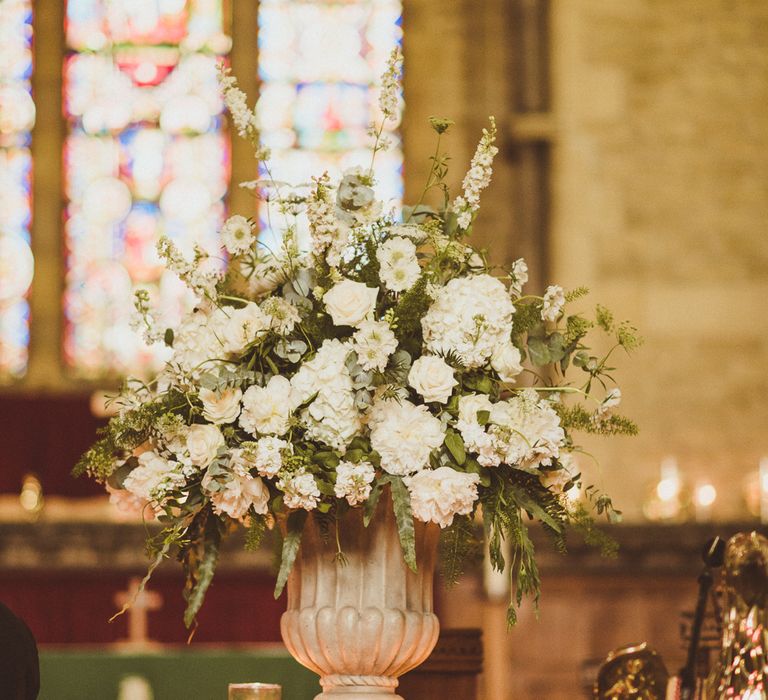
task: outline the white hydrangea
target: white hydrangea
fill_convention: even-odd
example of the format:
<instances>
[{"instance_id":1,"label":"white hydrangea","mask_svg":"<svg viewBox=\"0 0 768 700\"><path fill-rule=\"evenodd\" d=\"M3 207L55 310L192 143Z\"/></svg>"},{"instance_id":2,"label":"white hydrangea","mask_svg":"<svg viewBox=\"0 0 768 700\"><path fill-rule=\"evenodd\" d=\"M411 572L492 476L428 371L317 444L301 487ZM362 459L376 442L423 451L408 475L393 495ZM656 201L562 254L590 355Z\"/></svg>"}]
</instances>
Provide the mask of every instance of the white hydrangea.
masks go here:
<instances>
[{"instance_id":1,"label":"white hydrangea","mask_svg":"<svg viewBox=\"0 0 768 700\"><path fill-rule=\"evenodd\" d=\"M433 522L444 528L451 525L456 514L465 515L470 514L478 497L477 486L479 482L479 475L472 473L464 473L445 466L434 470L426 469L406 479L411 498L411 506L414 517L421 522Z\"/></svg>"},{"instance_id":2,"label":"white hydrangea","mask_svg":"<svg viewBox=\"0 0 768 700\"><path fill-rule=\"evenodd\" d=\"M336 469L337 476L334 488L336 498L346 498L350 505L354 506L366 501L371 491L371 484L375 477L375 469L370 462L364 461L356 464L348 461L341 461Z\"/></svg>"},{"instance_id":3,"label":"white hydrangea","mask_svg":"<svg viewBox=\"0 0 768 700\"><path fill-rule=\"evenodd\" d=\"M561 313L565 302L565 297L563 288L558 285L552 285L547 288L544 296L541 317L543 320L553 322L557 320Z\"/></svg>"},{"instance_id":4,"label":"white hydrangea","mask_svg":"<svg viewBox=\"0 0 768 700\"><path fill-rule=\"evenodd\" d=\"M381 456L381 468L392 475L404 475L419 471L427 466L431 452L444 442L444 427L441 421L430 413L425 405L416 405L406 400L385 399L376 401L370 410L369 419L371 446Z\"/></svg>"},{"instance_id":5,"label":"white hydrangea","mask_svg":"<svg viewBox=\"0 0 768 700\"><path fill-rule=\"evenodd\" d=\"M301 469L293 473L285 475L277 482L277 487L284 493L284 502L287 507L291 509L303 509L309 511L316 508L320 497L320 492L314 477L303 469Z\"/></svg>"},{"instance_id":6,"label":"white hydrangea","mask_svg":"<svg viewBox=\"0 0 768 700\"><path fill-rule=\"evenodd\" d=\"M505 287L501 282L487 274L483 274L464 278L455 278L437 291L437 297L421 321L426 351L436 354L455 352L466 366L472 368L484 366L499 347L508 343L512 332L512 316L515 309Z\"/></svg>"},{"instance_id":7,"label":"white hydrangea","mask_svg":"<svg viewBox=\"0 0 768 700\"><path fill-rule=\"evenodd\" d=\"M234 422L240 414L241 407L240 403L242 396L242 391L238 388L228 388L218 391L202 388L199 392L198 396L203 404L203 417L211 423L216 424L226 424Z\"/></svg>"},{"instance_id":8,"label":"white hydrangea","mask_svg":"<svg viewBox=\"0 0 768 700\"><path fill-rule=\"evenodd\" d=\"M359 411L355 408L353 383L345 362L351 348L337 339L326 339L318 350L314 358L303 363L291 380L292 391L291 400L294 411L316 394L315 399L299 414L299 422L307 430L307 438L317 440L337 450L344 450L351 439L361 431L361 417Z\"/></svg>"},{"instance_id":9,"label":"white hydrangea","mask_svg":"<svg viewBox=\"0 0 768 700\"><path fill-rule=\"evenodd\" d=\"M224 315L219 332L225 353L236 354L241 353L248 345L262 338L270 326L270 320L256 303L250 302L241 308L228 308L220 312Z\"/></svg>"},{"instance_id":10,"label":"white hydrangea","mask_svg":"<svg viewBox=\"0 0 768 700\"><path fill-rule=\"evenodd\" d=\"M233 215L226 220L221 229L220 236L226 250L232 255L236 255L249 251L255 240L251 224L248 219L240 215Z\"/></svg>"},{"instance_id":11,"label":"white hydrangea","mask_svg":"<svg viewBox=\"0 0 768 700\"><path fill-rule=\"evenodd\" d=\"M243 396L243 406L239 421L241 427L253 435L282 435L288 430L290 419L290 407L291 385L289 380L282 376L277 375L270 378L265 387L252 386L247 389Z\"/></svg>"},{"instance_id":12,"label":"white hydrangea","mask_svg":"<svg viewBox=\"0 0 768 700\"><path fill-rule=\"evenodd\" d=\"M530 468L551 464L553 458L557 458L565 440L565 434L558 416L548 400L540 400L535 390L525 390L510 399L493 403L484 395L466 395L459 400L459 418L456 425L468 450L478 454L478 462L484 466L497 466L502 463ZM480 411L488 411L487 425L480 425L476 415Z\"/></svg>"},{"instance_id":13,"label":"white hydrangea","mask_svg":"<svg viewBox=\"0 0 768 700\"><path fill-rule=\"evenodd\" d=\"M383 371L386 367L389 359L396 349L398 344L395 335L386 322L369 320L362 322L353 336L352 347L358 356L358 362L363 369Z\"/></svg>"},{"instance_id":14,"label":"white hydrangea","mask_svg":"<svg viewBox=\"0 0 768 700\"><path fill-rule=\"evenodd\" d=\"M189 313L183 318L174 336L173 353L170 362L180 368L182 372L187 374L193 379L199 376L202 364L211 360L223 358L225 354L219 337L216 332L218 314L200 309Z\"/></svg>"},{"instance_id":15,"label":"white hydrangea","mask_svg":"<svg viewBox=\"0 0 768 700\"><path fill-rule=\"evenodd\" d=\"M401 292L411 288L418 279L421 273L421 269L416 256L416 247L412 240L398 236L388 239L377 248L376 254L380 267L380 279L386 288L394 292Z\"/></svg>"},{"instance_id":16,"label":"white hydrangea","mask_svg":"<svg viewBox=\"0 0 768 700\"><path fill-rule=\"evenodd\" d=\"M254 465L260 475L264 477L273 478L277 475L283 465L283 458L282 454L284 450L292 453L292 444L282 439L272 436L267 436L258 440L255 451L253 454Z\"/></svg>"},{"instance_id":17,"label":"white hydrangea","mask_svg":"<svg viewBox=\"0 0 768 700\"><path fill-rule=\"evenodd\" d=\"M301 319L298 309L288 301L281 297L275 296L271 296L261 303L261 309L269 320L269 327L280 335L286 335L292 332L295 326Z\"/></svg>"},{"instance_id":18,"label":"white hydrangea","mask_svg":"<svg viewBox=\"0 0 768 700\"><path fill-rule=\"evenodd\" d=\"M138 466L131 471L124 481L123 488L139 499L146 501L160 502L166 493L184 485L185 479L181 472L179 463L171 460L166 460L155 452L150 450L143 453L138 457Z\"/></svg>"}]
</instances>

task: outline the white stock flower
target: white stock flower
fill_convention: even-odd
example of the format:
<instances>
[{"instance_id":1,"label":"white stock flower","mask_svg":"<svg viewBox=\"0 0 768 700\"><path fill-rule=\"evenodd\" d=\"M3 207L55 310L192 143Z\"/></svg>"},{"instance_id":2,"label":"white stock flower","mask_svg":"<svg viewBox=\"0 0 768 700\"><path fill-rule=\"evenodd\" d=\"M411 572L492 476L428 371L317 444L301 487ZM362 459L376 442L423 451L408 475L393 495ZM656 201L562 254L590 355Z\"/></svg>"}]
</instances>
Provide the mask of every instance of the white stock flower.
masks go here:
<instances>
[{"instance_id":1,"label":"white stock flower","mask_svg":"<svg viewBox=\"0 0 768 700\"><path fill-rule=\"evenodd\" d=\"M219 392L212 390L201 388L198 395L203 405L203 417L211 423L216 424L225 424L234 422L240 414L241 407L240 403L242 396L242 391L238 388L228 388Z\"/></svg>"},{"instance_id":2,"label":"white stock flower","mask_svg":"<svg viewBox=\"0 0 768 700\"><path fill-rule=\"evenodd\" d=\"M239 520L246 516L251 506L257 514L267 514L270 497L269 490L260 477L254 477L249 474L242 474L234 473L232 478L208 494L214 511L217 515L226 514L234 519ZM203 478L203 488L207 490L212 485Z\"/></svg>"},{"instance_id":3,"label":"white stock flower","mask_svg":"<svg viewBox=\"0 0 768 700\"><path fill-rule=\"evenodd\" d=\"M292 391L291 402L294 410L315 396L309 405L300 412L299 421L305 428L310 439L317 440L338 450L344 450L349 442L361 429L360 412L355 408L353 383L346 365L346 360L351 348L337 339L329 339L324 341L314 358L303 363L291 380Z\"/></svg>"},{"instance_id":4,"label":"white stock flower","mask_svg":"<svg viewBox=\"0 0 768 700\"><path fill-rule=\"evenodd\" d=\"M295 326L301 319L298 309L288 301L280 297L275 296L267 298L261 305L261 309L269 319L269 327L277 333L281 335L286 335L292 332Z\"/></svg>"},{"instance_id":5,"label":"white stock flower","mask_svg":"<svg viewBox=\"0 0 768 700\"><path fill-rule=\"evenodd\" d=\"M401 292L411 288L420 276L421 270L416 255L416 246L412 241L406 238L397 236L390 238L380 245L376 252L377 259L380 265L380 278L386 288L394 292Z\"/></svg>"},{"instance_id":6,"label":"white stock flower","mask_svg":"<svg viewBox=\"0 0 768 700\"><path fill-rule=\"evenodd\" d=\"M436 298L421 321L426 351L436 354L455 352L466 366L472 368L483 366L500 345L508 343L512 330L512 316L515 309L505 287L501 282L486 273L465 278L454 278L436 292Z\"/></svg>"},{"instance_id":7,"label":"white stock flower","mask_svg":"<svg viewBox=\"0 0 768 700\"><path fill-rule=\"evenodd\" d=\"M381 78L381 89L379 97L379 108L386 119L396 119L398 110L398 101L400 90L400 80L402 72L403 58L403 54L398 45L391 53L387 61L387 67Z\"/></svg>"},{"instance_id":8,"label":"white stock flower","mask_svg":"<svg viewBox=\"0 0 768 700\"><path fill-rule=\"evenodd\" d=\"M592 422L599 425L609 418L614 408L620 405L622 396L619 387L615 387L608 392L592 417Z\"/></svg>"},{"instance_id":9,"label":"white stock flower","mask_svg":"<svg viewBox=\"0 0 768 700\"><path fill-rule=\"evenodd\" d=\"M239 421L241 426L252 435L283 435L289 428L291 387L289 380L282 376L275 374L269 381L265 387L252 386L247 389L243 397L243 407Z\"/></svg>"},{"instance_id":10,"label":"white stock flower","mask_svg":"<svg viewBox=\"0 0 768 700\"><path fill-rule=\"evenodd\" d=\"M277 486L284 494L284 502L287 507L291 509L303 509L308 511L316 508L320 497L320 492L314 477L302 469L294 473L284 476L277 482Z\"/></svg>"},{"instance_id":11,"label":"white stock flower","mask_svg":"<svg viewBox=\"0 0 768 700\"><path fill-rule=\"evenodd\" d=\"M397 347L397 339L387 323L383 321L365 320L361 323L353 336L352 347L358 356L358 362L363 369L384 371L390 357Z\"/></svg>"},{"instance_id":12,"label":"white stock flower","mask_svg":"<svg viewBox=\"0 0 768 700\"><path fill-rule=\"evenodd\" d=\"M444 427L440 420L433 416L425 405L417 406L406 400L399 401L392 399L376 401L371 409L369 422L371 444L381 457L381 468L392 475L404 475L419 471L427 466L431 452L442 444L444 439Z\"/></svg>"},{"instance_id":13,"label":"white stock flower","mask_svg":"<svg viewBox=\"0 0 768 700\"><path fill-rule=\"evenodd\" d=\"M139 465L131 471L124 481L123 488L139 499L146 501L160 501L165 493L184 484L185 479L178 469L180 465L176 462L164 459L151 450L142 453L138 458Z\"/></svg>"},{"instance_id":14,"label":"white stock flower","mask_svg":"<svg viewBox=\"0 0 768 700\"><path fill-rule=\"evenodd\" d=\"M474 213L479 209L480 193L490 184L492 173L492 165L493 159L498 152L498 148L494 144L496 133L496 127L495 120L491 116L489 129L483 129L483 133L462 184L463 194L455 199L452 207L458 218L458 224L461 229L466 229L470 226Z\"/></svg>"},{"instance_id":15,"label":"white stock flower","mask_svg":"<svg viewBox=\"0 0 768 700\"><path fill-rule=\"evenodd\" d=\"M371 491L371 484L375 477L375 471L373 466L370 462L364 461L356 464L348 461L341 461L336 469L337 477L335 482L334 491L337 498L345 498L352 507L366 501Z\"/></svg>"},{"instance_id":16,"label":"white stock flower","mask_svg":"<svg viewBox=\"0 0 768 700\"><path fill-rule=\"evenodd\" d=\"M267 436L258 440L255 451L253 455L255 467L261 476L271 478L276 477L283 465L283 459L282 454L283 450L287 450L292 453L292 444L282 439L272 436Z\"/></svg>"},{"instance_id":17,"label":"white stock flower","mask_svg":"<svg viewBox=\"0 0 768 700\"><path fill-rule=\"evenodd\" d=\"M511 280L509 289L510 293L516 296L520 296L524 285L529 281L529 272L527 264L523 258L518 258L512 265L510 273L510 278Z\"/></svg>"},{"instance_id":18,"label":"white stock flower","mask_svg":"<svg viewBox=\"0 0 768 700\"><path fill-rule=\"evenodd\" d=\"M550 285L546 291L544 297L541 315L542 320L553 322L557 320L560 315L565 302L564 289L557 285Z\"/></svg>"},{"instance_id":19,"label":"white stock flower","mask_svg":"<svg viewBox=\"0 0 768 700\"><path fill-rule=\"evenodd\" d=\"M324 255L326 263L334 269L340 264L342 253L349 239L349 227L344 223L335 217L335 203L332 196L333 192L328 174L323 172L323 175L315 179L315 188L307 203L307 214L311 237L313 255L321 260Z\"/></svg>"},{"instance_id":20,"label":"white stock flower","mask_svg":"<svg viewBox=\"0 0 768 700\"><path fill-rule=\"evenodd\" d=\"M214 460L220 448L225 445L225 440L219 428L215 425L203 424L194 424L188 430L186 440L186 447L192 464L201 467L206 467Z\"/></svg>"},{"instance_id":21,"label":"white stock flower","mask_svg":"<svg viewBox=\"0 0 768 700\"><path fill-rule=\"evenodd\" d=\"M323 296L323 302L335 325L358 327L374 310L379 289L371 288L362 283L345 279L332 286Z\"/></svg>"},{"instance_id":22,"label":"white stock flower","mask_svg":"<svg viewBox=\"0 0 768 700\"><path fill-rule=\"evenodd\" d=\"M426 469L406 479L411 498L411 505L414 517L421 522L433 522L444 528L451 525L456 514L465 515L470 514L478 497L477 486L479 479L479 474L460 472L445 466L434 470Z\"/></svg>"},{"instance_id":23,"label":"white stock flower","mask_svg":"<svg viewBox=\"0 0 768 700\"><path fill-rule=\"evenodd\" d=\"M523 370L521 353L515 345L510 342L498 347L491 358L491 366L499 375L500 379L504 382L512 382L516 376L520 374Z\"/></svg>"},{"instance_id":24,"label":"white stock flower","mask_svg":"<svg viewBox=\"0 0 768 700\"><path fill-rule=\"evenodd\" d=\"M222 322L222 326L220 330L222 342L225 352L236 354L242 352L248 345L261 338L270 326L270 320L255 302L249 302L246 306L237 309L229 308L224 312L226 317Z\"/></svg>"},{"instance_id":25,"label":"white stock flower","mask_svg":"<svg viewBox=\"0 0 768 700\"><path fill-rule=\"evenodd\" d=\"M458 383L454 375L454 370L439 356L422 356L413 363L408 375L408 383L418 394L422 396L425 402L432 402L447 403L455 387Z\"/></svg>"},{"instance_id":26,"label":"white stock flower","mask_svg":"<svg viewBox=\"0 0 768 700\"><path fill-rule=\"evenodd\" d=\"M248 251L251 247L255 240L252 230L251 223L244 217L240 215L233 215L227 219L222 227L220 235L225 248L230 254L235 255Z\"/></svg>"}]
</instances>

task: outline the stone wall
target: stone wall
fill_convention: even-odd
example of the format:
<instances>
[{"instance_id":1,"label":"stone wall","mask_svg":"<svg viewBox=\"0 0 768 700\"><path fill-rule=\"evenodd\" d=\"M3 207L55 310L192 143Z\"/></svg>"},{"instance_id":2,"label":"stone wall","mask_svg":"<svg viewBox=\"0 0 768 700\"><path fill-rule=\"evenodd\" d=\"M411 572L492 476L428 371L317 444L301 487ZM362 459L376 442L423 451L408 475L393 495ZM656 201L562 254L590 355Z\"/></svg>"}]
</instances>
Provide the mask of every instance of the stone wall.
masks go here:
<instances>
[{"instance_id":1,"label":"stone wall","mask_svg":"<svg viewBox=\"0 0 768 700\"><path fill-rule=\"evenodd\" d=\"M552 279L572 285L587 283L599 300L608 300L619 316L632 319L645 335L646 345L630 363L619 361L627 411L641 424L641 436L595 447L603 462L601 483L613 493L629 517L638 517L640 503L663 455L674 454L691 479L710 475L718 489L717 517L733 517L741 508L741 480L768 451L768 371L768 232L768 4L759 0L556 0L552 7L554 103L557 132L553 178Z\"/></svg>"}]
</instances>

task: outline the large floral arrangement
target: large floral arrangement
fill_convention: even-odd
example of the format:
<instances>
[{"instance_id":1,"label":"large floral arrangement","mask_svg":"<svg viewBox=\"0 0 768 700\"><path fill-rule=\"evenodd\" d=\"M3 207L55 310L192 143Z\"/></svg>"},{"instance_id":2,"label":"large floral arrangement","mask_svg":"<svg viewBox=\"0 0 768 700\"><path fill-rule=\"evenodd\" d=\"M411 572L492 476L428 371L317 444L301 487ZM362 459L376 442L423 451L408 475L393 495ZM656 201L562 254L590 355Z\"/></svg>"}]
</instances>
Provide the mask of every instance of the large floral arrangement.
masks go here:
<instances>
[{"instance_id":1,"label":"large floral arrangement","mask_svg":"<svg viewBox=\"0 0 768 700\"><path fill-rule=\"evenodd\" d=\"M443 571L449 582L456 578L475 538L474 519L481 513L493 566L504 569L502 540L509 541L515 595L510 606L510 622L524 594L538 595L538 576L526 517L540 521L562 550L568 527L580 530L590 542L611 546L594 529L590 510L617 517L609 499L590 486L581 502L567 498L568 491L581 483L570 456L578 450L573 432L633 433L633 423L613 413L621 395L610 376L609 357L615 348L632 349L638 341L628 324L616 324L608 311L598 306L594 321L565 307L587 291L550 286L542 297L522 294L528 271L523 259L504 269L490 268L485 254L466 242L478 212L481 192L490 182L496 131L493 121L483 133L458 197L451 199L445 180L448 160L439 145L451 122L432 118L438 146L420 203L396 213L375 198L374 158L384 147L383 120L397 118L401 57L393 53L380 90L381 126L372 129L373 155L370 168L347 171L337 184L324 173L303 189L291 189L269 177L268 153L259 140L256 117L232 76L222 72L223 93L237 130L254 145L265 179L244 184L276 206L285 224L280 250L265 250L248 219L234 214L220 232L226 255L213 256L198 248L190 261L166 238L157 246L162 257L196 295L196 306L175 329L165 329L155 318L147 291L137 293L137 310L147 341L169 345L171 358L153 382L128 381L117 398L117 410L99 441L85 454L76 469L105 482L114 502L138 507L165 527L151 542L154 558L150 570L175 551L186 569L187 624L191 626L213 576L221 538L241 526L247 528L247 546L256 547L265 531L276 531L283 541L276 595L282 590L295 558L306 517L317 517L330 538L349 508L363 508L366 525L384 497L392 499L406 563L416 568L413 519L442 527ZM593 327L613 337L608 353L598 357L584 343ZM301 246L301 217L308 222L309 244ZM436 190L442 206L425 204Z\"/></svg>"}]
</instances>

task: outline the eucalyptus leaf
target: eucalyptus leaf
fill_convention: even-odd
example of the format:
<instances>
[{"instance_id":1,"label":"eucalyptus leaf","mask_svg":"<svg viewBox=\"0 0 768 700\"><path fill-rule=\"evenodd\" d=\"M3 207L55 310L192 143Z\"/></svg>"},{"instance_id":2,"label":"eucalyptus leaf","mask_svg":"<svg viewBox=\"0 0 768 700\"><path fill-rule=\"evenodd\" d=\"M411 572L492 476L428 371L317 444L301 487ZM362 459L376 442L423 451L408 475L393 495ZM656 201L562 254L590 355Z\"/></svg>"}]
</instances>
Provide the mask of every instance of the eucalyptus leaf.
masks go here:
<instances>
[{"instance_id":1,"label":"eucalyptus leaf","mask_svg":"<svg viewBox=\"0 0 768 700\"><path fill-rule=\"evenodd\" d=\"M542 366L550 363L552 360L549 347L544 340L534 337L528 337L528 351L530 359L535 365Z\"/></svg>"}]
</instances>

